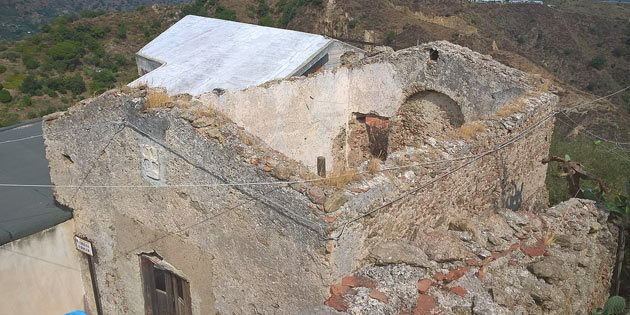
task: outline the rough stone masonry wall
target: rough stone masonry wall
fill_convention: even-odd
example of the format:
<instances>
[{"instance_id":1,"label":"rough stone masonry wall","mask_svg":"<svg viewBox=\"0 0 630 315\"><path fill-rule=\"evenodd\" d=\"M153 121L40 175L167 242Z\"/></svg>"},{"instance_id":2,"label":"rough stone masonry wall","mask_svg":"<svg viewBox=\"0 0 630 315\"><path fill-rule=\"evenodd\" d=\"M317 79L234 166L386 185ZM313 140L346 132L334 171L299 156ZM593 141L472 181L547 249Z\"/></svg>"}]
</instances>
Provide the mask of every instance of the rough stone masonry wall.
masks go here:
<instances>
[{"instance_id":1,"label":"rough stone masonry wall","mask_svg":"<svg viewBox=\"0 0 630 315\"><path fill-rule=\"evenodd\" d=\"M241 91L201 95L199 99L205 108L216 108L249 132L259 137L275 149L315 170L317 156L324 156L329 161L333 161L335 137L345 130L354 113L373 114L385 117L393 117L406 99L419 92L434 91L445 95L458 104L466 121L472 121L491 114L509 102L518 99L523 93L534 89L525 73L508 67L470 50L447 42L434 42L399 51L391 55L366 59L351 67L342 67L306 78L296 78L271 82ZM348 165L331 165L327 168L344 169Z\"/></svg>"},{"instance_id":2,"label":"rough stone masonry wall","mask_svg":"<svg viewBox=\"0 0 630 315\"><path fill-rule=\"evenodd\" d=\"M256 157L254 148L264 146L233 124L207 113L201 116L175 108L146 112L143 98L137 98L111 91L100 97L85 101L64 113L48 117L44 124L48 159L57 199L74 210L77 233L93 242L97 277L105 314L145 314L138 254L156 251L167 262L179 269L191 285L193 314L290 314L302 306L320 304L326 297L326 287L329 282L324 261L320 256L324 251L324 244L317 238L322 219L310 213L309 200L291 188L272 186L240 187L190 187L158 188L163 185L210 184L228 182L264 182L272 180L266 161L272 153ZM173 151L166 150L154 141L128 128L105 121L128 121L170 147ZM85 185L148 186L144 188L89 188ZM296 219L287 209L311 219L307 221ZM245 152L251 156L246 160L261 159L259 163L243 163ZM89 285L88 269L83 268L84 278ZM62 185L78 185L84 188L63 188ZM73 132L55 134L59 129Z\"/></svg>"}]
</instances>

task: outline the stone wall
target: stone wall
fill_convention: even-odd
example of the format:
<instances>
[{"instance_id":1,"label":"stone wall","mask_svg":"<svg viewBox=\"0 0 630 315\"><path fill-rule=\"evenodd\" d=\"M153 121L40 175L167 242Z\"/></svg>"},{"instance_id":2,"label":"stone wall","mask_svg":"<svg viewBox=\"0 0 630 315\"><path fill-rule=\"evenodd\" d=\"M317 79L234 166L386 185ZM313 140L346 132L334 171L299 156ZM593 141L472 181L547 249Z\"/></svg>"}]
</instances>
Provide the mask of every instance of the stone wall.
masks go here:
<instances>
[{"instance_id":1,"label":"stone wall","mask_svg":"<svg viewBox=\"0 0 630 315\"><path fill-rule=\"evenodd\" d=\"M527 74L503 65L468 49L445 42L433 42L421 46L405 49L393 54L369 58L349 67L342 67L306 78L295 78L268 83L237 92L229 92L219 95L211 93L198 97L205 107L218 109L249 132L261 138L272 147L315 170L317 156L324 156L329 161L333 161L333 154L340 149L334 147L334 139L346 129L354 113L372 114L384 117L392 117L406 100L419 92L432 91L445 95L459 105L461 113L466 121L473 121L490 115L511 101L517 100L523 93L534 90ZM348 165L331 165L337 169L346 169Z\"/></svg>"},{"instance_id":2,"label":"stone wall","mask_svg":"<svg viewBox=\"0 0 630 315\"><path fill-rule=\"evenodd\" d=\"M290 313L302 305L320 304L325 298L327 279L324 260L318 256L325 250L318 234L322 219L311 214L308 199L294 190L283 186L231 187L159 187L165 185L210 184L244 182L264 182L275 180L262 166L246 163L240 153L252 151L252 143L237 126L214 116L197 116L193 127L178 109L144 112L144 99L111 93L89 100L45 121L47 156L50 162L52 182L56 185L124 185L120 188L55 188L58 201L74 209L77 233L91 240L96 252L95 263L104 314L144 314L139 254L154 251L182 272L190 283L193 314L270 313ZM144 135L129 127L103 122L125 120L150 134ZM54 135L55 130L74 128L75 132ZM220 128L224 131L211 138L207 133ZM185 116L192 119L194 113L188 112ZM159 146L158 141L169 148Z\"/></svg>"}]
</instances>

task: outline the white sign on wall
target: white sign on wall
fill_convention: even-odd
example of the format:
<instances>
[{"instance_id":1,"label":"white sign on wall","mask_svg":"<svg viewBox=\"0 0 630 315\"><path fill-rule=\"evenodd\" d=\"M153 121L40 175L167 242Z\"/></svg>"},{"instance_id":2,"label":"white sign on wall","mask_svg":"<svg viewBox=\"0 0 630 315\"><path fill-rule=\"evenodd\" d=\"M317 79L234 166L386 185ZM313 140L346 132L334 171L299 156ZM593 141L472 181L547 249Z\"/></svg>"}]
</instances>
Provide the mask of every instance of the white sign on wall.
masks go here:
<instances>
[{"instance_id":1,"label":"white sign on wall","mask_svg":"<svg viewBox=\"0 0 630 315\"><path fill-rule=\"evenodd\" d=\"M75 243L77 250L78 250L88 255L93 256L92 246L91 242L88 241L80 238L81 237L75 236L74 237Z\"/></svg>"}]
</instances>

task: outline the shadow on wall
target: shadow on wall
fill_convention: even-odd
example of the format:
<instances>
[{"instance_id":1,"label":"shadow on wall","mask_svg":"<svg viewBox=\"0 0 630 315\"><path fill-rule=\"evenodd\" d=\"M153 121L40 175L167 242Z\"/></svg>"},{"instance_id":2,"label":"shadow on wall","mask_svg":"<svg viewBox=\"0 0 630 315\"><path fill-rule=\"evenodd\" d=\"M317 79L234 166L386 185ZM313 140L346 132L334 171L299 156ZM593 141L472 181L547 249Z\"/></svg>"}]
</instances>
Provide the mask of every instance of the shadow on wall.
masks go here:
<instances>
[{"instance_id":1,"label":"shadow on wall","mask_svg":"<svg viewBox=\"0 0 630 315\"><path fill-rule=\"evenodd\" d=\"M519 187L514 180L509 180L508 169L505 160L502 160L502 169L500 181L501 189L501 207L506 208L516 211L520 209L523 203L523 199L522 192L523 194L524 183L521 183Z\"/></svg>"},{"instance_id":2,"label":"shadow on wall","mask_svg":"<svg viewBox=\"0 0 630 315\"><path fill-rule=\"evenodd\" d=\"M369 113L353 113L354 117L349 123L349 136L346 143L346 130L342 130L335 140L336 152L344 152L344 146L349 145L348 156L336 155L334 165L346 165L352 169L365 161L374 158L386 160L389 154L406 146L418 147L424 144L429 137L439 138L450 137L458 137L457 131L465 122L460 106L455 101L445 94L431 90L425 90L412 95L401 105L394 117L384 117Z\"/></svg>"}]
</instances>

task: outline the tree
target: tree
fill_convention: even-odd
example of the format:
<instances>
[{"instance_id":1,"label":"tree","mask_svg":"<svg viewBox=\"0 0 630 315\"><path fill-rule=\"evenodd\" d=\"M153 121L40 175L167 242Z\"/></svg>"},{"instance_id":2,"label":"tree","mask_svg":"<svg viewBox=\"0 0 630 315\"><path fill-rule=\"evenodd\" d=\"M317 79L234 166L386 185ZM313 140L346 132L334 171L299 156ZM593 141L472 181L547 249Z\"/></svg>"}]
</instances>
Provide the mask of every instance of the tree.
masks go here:
<instances>
[{"instance_id":1,"label":"tree","mask_svg":"<svg viewBox=\"0 0 630 315\"><path fill-rule=\"evenodd\" d=\"M103 69L103 70L99 72L95 72L92 76L93 81L90 85L91 91L103 91L113 87L116 81L115 77L111 71L107 69Z\"/></svg>"},{"instance_id":2,"label":"tree","mask_svg":"<svg viewBox=\"0 0 630 315\"><path fill-rule=\"evenodd\" d=\"M40 63L36 61L33 57L27 55L23 55L22 58L23 63L27 69L31 70L34 69L38 68L40 65Z\"/></svg>"},{"instance_id":3,"label":"tree","mask_svg":"<svg viewBox=\"0 0 630 315\"><path fill-rule=\"evenodd\" d=\"M60 72L62 72L66 69L71 68L68 66L78 63L79 59L83 53L83 49L76 44L72 42L66 41L62 41L64 42L59 42L52 46L48 51L48 55L54 60L55 68Z\"/></svg>"},{"instance_id":4,"label":"tree","mask_svg":"<svg viewBox=\"0 0 630 315\"><path fill-rule=\"evenodd\" d=\"M12 97L10 93L6 90L2 89L1 91L0 89L0 102L5 103L9 103L12 99Z\"/></svg>"},{"instance_id":5,"label":"tree","mask_svg":"<svg viewBox=\"0 0 630 315\"><path fill-rule=\"evenodd\" d=\"M35 95L42 92L41 91L42 85L37 80L34 76L30 75L24 79L20 88L20 91L27 94L31 95Z\"/></svg>"},{"instance_id":6,"label":"tree","mask_svg":"<svg viewBox=\"0 0 630 315\"><path fill-rule=\"evenodd\" d=\"M77 95L82 93L87 90L86 89L85 83L81 75L79 74L75 74L77 75L65 77L63 80L63 84L65 88L71 91L75 95Z\"/></svg>"}]
</instances>

